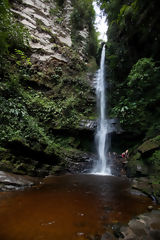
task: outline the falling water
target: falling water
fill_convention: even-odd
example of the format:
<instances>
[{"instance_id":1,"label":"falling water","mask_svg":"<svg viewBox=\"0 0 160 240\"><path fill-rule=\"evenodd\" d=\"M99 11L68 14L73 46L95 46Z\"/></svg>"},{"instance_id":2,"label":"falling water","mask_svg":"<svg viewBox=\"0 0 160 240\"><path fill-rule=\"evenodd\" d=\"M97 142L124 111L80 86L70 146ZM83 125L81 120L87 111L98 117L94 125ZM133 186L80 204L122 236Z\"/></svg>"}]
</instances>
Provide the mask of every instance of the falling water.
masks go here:
<instances>
[{"instance_id":1,"label":"falling water","mask_svg":"<svg viewBox=\"0 0 160 240\"><path fill-rule=\"evenodd\" d=\"M97 104L99 113L99 117L97 126L96 137L96 144L98 156L98 160L96 163L96 165L93 170L93 173L98 174L106 175L110 175L111 173L110 168L108 165L108 154L109 146L108 129L108 125L106 117L106 110L105 81L105 46L104 44L102 51L101 57L100 68L98 71L96 80L97 82L96 92L97 98Z\"/></svg>"}]
</instances>

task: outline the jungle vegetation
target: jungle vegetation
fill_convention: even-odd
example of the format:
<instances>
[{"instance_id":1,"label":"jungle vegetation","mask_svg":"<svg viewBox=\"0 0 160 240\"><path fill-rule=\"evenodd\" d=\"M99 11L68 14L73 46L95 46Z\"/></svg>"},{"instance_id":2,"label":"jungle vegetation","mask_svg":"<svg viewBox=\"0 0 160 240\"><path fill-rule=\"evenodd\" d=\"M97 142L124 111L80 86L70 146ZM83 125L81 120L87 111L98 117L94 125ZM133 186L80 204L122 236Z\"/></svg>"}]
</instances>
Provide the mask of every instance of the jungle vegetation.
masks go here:
<instances>
[{"instance_id":1,"label":"jungle vegetation","mask_svg":"<svg viewBox=\"0 0 160 240\"><path fill-rule=\"evenodd\" d=\"M58 135L52 132L58 129L77 129L80 121L93 115L94 103L88 104L88 97L92 91L86 79L87 71L87 62L93 61L97 53L98 42L96 32L93 25L95 16L92 4L92 0L84 0L72 1L73 11L70 19L73 43L72 47L54 45L65 53L68 59L68 64L55 63L53 67L49 67L43 70L33 65L30 58L32 51L29 45L29 41L31 37L28 30L21 24L10 10L12 1L5 0L1 0L0 5L0 95L0 168L22 174L26 173L33 175L38 166L46 164L49 160L51 165L55 165L60 158L62 161L58 163L64 165L64 158L63 154L75 148L80 145L79 141L70 133L64 136ZM60 26L63 15L64 5L64 0L56 0L56 8L52 9L52 0L45 2L51 4L50 14L57 15L58 23ZM89 31L89 38L84 51L84 59L80 58L78 48L82 43L83 39L79 38L79 32L85 28ZM41 21L39 20L36 25L44 32L50 33L50 30L43 26ZM39 154L43 155L42 163L31 163L31 159L37 159ZM59 19L59 12L62 14L61 19ZM52 36L54 41L57 36ZM18 0L20 5L22 0ZM44 167L46 169L48 165Z\"/></svg>"},{"instance_id":2,"label":"jungle vegetation","mask_svg":"<svg viewBox=\"0 0 160 240\"><path fill-rule=\"evenodd\" d=\"M108 31L107 53L108 76L110 84L110 115L119 117L124 129L135 134L143 134L143 136L156 136L160 130L160 111L159 107L160 99L160 53L160 27L159 23L160 19L158 1L140 0L100 0L101 7L107 14L108 22L109 26Z\"/></svg>"}]
</instances>

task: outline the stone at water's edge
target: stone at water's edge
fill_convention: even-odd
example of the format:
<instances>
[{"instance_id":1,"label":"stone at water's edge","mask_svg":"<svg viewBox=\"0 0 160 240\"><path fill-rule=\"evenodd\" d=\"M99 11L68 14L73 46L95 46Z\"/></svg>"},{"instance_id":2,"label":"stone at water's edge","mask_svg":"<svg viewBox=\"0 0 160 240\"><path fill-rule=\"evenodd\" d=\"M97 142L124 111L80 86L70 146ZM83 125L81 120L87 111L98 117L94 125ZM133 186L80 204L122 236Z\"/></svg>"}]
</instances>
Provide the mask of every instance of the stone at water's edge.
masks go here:
<instances>
[{"instance_id":1,"label":"stone at water's edge","mask_svg":"<svg viewBox=\"0 0 160 240\"><path fill-rule=\"evenodd\" d=\"M38 178L35 178L27 176L23 176L14 174L1 171L0 172L0 191L14 190L23 189L25 187L30 187L39 182Z\"/></svg>"},{"instance_id":2,"label":"stone at water's edge","mask_svg":"<svg viewBox=\"0 0 160 240\"><path fill-rule=\"evenodd\" d=\"M152 210L154 211L142 214L135 218L129 221L128 226L125 226L121 227L120 232L121 232L123 236L122 239L120 236L119 240L130 240L128 239L137 240L143 240L141 239L148 240L159 240L160 238L160 210Z\"/></svg>"}]
</instances>

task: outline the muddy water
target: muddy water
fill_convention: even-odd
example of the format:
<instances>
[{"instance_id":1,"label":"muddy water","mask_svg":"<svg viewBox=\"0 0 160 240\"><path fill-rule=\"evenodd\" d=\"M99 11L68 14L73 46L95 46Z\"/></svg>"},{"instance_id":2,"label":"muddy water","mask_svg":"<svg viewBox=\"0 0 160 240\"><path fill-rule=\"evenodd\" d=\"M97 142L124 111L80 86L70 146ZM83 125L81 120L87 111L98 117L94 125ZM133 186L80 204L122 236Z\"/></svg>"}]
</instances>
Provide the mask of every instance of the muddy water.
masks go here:
<instances>
[{"instance_id":1,"label":"muddy water","mask_svg":"<svg viewBox=\"0 0 160 240\"><path fill-rule=\"evenodd\" d=\"M43 183L36 187L24 191L5 193L0 193L0 240L77 240L88 239L87 235L101 234L105 232L107 224L117 223L118 222L125 223L132 217L147 210L148 205L153 204L150 199L130 192L129 187L129 183L125 179L109 176L81 175L68 175L66 176L51 177L46 179Z\"/></svg>"}]
</instances>

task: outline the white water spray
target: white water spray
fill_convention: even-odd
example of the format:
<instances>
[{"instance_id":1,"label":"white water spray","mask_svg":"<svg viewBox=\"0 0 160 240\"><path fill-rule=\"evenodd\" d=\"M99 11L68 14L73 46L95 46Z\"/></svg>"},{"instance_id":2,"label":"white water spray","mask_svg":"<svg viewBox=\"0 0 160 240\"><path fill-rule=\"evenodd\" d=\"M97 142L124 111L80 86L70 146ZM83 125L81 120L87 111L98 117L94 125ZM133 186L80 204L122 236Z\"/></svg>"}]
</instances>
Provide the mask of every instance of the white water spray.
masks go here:
<instances>
[{"instance_id":1,"label":"white water spray","mask_svg":"<svg viewBox=\"0 0 160 240\"><path fill-rule=\"evenodd\" d=\"M97 99L97 104L99 113L99 117L97 125L96 139L96 143L98 156L98 160L93 170L93 173L97 174L106 175L111 175L111 171L109 166L108 165L108 154L109 146L108 129L108 125L106 117L106 103L105 88L106 90L105 83L105 46L104 44L102 51L101 57L100 68L98 71L96 79L97 83L96 91Z\"/></svg>"}]
</instances>

